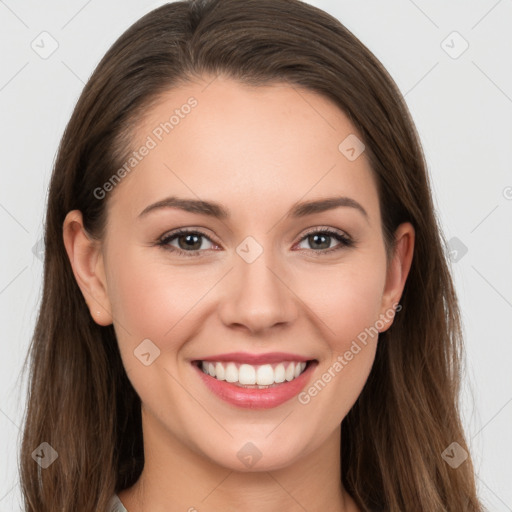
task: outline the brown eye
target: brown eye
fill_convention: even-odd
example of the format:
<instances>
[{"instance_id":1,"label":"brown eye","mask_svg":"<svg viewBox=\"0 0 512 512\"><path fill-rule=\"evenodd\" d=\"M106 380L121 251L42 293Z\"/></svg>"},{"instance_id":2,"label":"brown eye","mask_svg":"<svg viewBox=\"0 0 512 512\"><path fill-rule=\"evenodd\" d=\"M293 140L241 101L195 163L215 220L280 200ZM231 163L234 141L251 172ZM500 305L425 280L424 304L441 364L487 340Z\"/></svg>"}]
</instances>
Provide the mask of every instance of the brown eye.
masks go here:
<instances>
[{"instance_id":1,"label":"brown eye","mask_svg":"<svg viewBox=\"0 0 512 512\"><path fill-rule=\"evenodd\" d=\"M336 231L325 229L318 229L320 230L313 231L305 235L300 241L306 241L309 246L306 249L322 253L335 251L343 248L353 246L353 241L348 236ZM331 244L334 240L340 242L332 248Z\"/></svg>"},{"instance_id":2,"label":"brown eye","mask_svg":"<svg viewBox=\"0 0 512 512\"><path fill-rule=\"evenodd\" d=\"M193 234L185 234L183 235L179 235L176 239L180 248L186 250L190 249L191 250L199 250L202 244L201 235Z\"/></svg>"},{"instance_id":3,"label":"brown eye","mask_svg":"<svg viewBox=\"0 0 512 512\"><path fill-rule=\"evenodd\" d=\"M180 230L180 231L168 234L161 238L157 244L167 250L173 251L186 256L199 256L201 252L212 248L210 247L203 247L203 242L205 238L210 244L214 245L210 238L205 234L199 231ZM173 244L177 241L177 245Z\"/></svg>"}]
</instances>

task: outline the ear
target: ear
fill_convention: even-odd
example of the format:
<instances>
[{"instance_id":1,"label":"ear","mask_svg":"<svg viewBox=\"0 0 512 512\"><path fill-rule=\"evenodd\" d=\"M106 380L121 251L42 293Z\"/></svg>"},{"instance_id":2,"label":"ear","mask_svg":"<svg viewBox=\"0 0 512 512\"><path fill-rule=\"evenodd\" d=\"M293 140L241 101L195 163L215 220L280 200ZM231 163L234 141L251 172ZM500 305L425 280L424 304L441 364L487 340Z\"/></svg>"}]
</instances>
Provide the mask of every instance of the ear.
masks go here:
<instances>
[{"instance_id":1,"label":"ear","mask_svg":"<svg viewBox=\"0 0 512 512\"><path fill-rule=\"evenodd\" d=\"M378 330L383 333L392 325L394 317L395 311L400 309L397 306L400 300L412 262L414 250L415 234L415 230L411 223L406 222L400 225L395 232L395 247L388 267L385 286L381 304L381 320L384 316L384 327Z\"/></svg>"},{"instance_id":2,"label":"ear","mask_svg":"<svg viewBox=\"0 0 512 512\"><path fill-rule=\"evenodd\" d=\"M91 316L97 324L104 326L112 324L111 307L107 292L107 286L101 249L99 242L91 238L87 233L83 225L82 213L78 210L73 210L67 214L63 224L63 239L76 281L81 290L90 311Z\"/></svg>"}]
</instances>

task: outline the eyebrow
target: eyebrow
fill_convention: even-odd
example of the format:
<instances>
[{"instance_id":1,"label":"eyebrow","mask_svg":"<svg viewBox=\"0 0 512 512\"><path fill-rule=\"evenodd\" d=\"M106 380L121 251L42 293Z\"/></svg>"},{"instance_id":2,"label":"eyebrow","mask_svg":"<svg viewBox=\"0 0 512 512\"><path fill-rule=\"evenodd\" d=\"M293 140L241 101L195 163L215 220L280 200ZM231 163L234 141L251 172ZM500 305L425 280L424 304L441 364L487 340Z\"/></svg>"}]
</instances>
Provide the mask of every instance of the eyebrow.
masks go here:
<instances>
[{"instance_id":1,"label":"eyebrow","mask_svg":"<svg viewBox=\"0 0 512 512\"><path fill-rule=\"evenodd\" d=\"M210 216L222 220L230 219L230 212L217 202L180 198L172 196L147 206L139 215L139 218L144 216L153 211L166 208L176 208L191 213L200 214ZM360 203L353 199L348 197L331 197L322 199L296 203L287 214L286 217L299 218L341 207L348 207L358 210L368 221L368 213Z\"/></svg>"}]
</instances>

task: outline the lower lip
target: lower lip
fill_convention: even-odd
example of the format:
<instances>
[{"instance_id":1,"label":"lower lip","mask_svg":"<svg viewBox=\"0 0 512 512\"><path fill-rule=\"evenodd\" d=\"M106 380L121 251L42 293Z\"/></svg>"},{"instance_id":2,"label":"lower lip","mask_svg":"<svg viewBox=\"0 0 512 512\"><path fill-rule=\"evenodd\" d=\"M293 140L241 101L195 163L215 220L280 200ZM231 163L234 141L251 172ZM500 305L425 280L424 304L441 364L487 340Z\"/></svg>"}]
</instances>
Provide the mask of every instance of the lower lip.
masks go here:
<instances>
[{"instance_id":1,"label":"lower lip","mask_svg":"<svg viewBox=\"0 0 512 512\"><path fill-rule=\"evenodd\" d=\"M219 380L203 372L198 365L193 364L194 368L199 372L201 378L206 385L212 392L225 401L235 406L244 408L265 409L276 407L298 395L308 382L317 363L316 361L311 361L302 374L291 381L286 381L271 387L262 389L254 388L244 388L229 382Z\"/></svg>"}]
</instances>

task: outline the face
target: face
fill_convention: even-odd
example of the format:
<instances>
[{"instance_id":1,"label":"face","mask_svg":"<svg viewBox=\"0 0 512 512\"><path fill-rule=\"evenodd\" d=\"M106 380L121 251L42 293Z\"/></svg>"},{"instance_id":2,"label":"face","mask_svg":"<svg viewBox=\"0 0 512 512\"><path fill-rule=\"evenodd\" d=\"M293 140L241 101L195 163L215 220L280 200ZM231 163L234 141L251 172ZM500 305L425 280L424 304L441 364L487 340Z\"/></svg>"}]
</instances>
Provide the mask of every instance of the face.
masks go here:
<instances>
[{"instance_id":1,"label":"face","mask_svg":"<svg viewBox=\"0 0 512 512\"><path fill-rule=\"evenodd\" d=\"M361 137L337 106L314 92L281 84L253 88L219 76L211 82L192 83L166 93L138 125L132 148L138 152L136 165L126 167L120 182L104 188L108 209L108 221L104 239L97 250L93 274L80 281L95 320L106 325L113 321L125 369L143 404L144 432L153 432L208 461L245 472L259 456L255 470L270 470L285 467L339 438L339 425L359 396L374 362L378 333L389 327L407 275L412 233L407 225L400 226L402 252L387 265L376 184L364 150L358 157Z\"/></svg>"}]
</instances>

